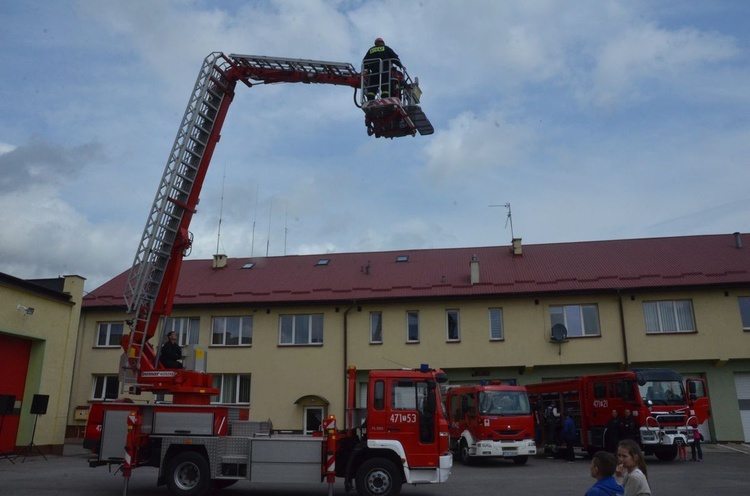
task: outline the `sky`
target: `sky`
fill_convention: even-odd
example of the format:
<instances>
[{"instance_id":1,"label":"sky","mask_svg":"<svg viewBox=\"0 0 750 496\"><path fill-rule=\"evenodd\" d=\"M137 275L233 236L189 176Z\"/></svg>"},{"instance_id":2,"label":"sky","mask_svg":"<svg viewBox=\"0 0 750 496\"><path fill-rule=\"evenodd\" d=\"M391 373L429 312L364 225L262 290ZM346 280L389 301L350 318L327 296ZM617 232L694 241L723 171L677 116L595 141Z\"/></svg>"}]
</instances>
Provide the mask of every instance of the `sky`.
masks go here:
<instances>
[{"instance_id":1,"label":"sky","mask_svg":"<svg viewBox=\"0 0 750 496\"><path fill-rule=\"evenodd\" d=\"M369 137L350 87L291 84L238 86L191 225L195 241L187 259L209 259L216 252L239 257L510 245L513 236L528 244L749 232L750 216L750 2L743 0L462 0L296 0L76 0L0 2L0 272L24 279L81 275L88 292L131 267L160 180L204 57L217 52L359 63L376 36L386 39L423 91L421 107L436 129L433 135L389 139Z\"/></svg>"}]
</instances>

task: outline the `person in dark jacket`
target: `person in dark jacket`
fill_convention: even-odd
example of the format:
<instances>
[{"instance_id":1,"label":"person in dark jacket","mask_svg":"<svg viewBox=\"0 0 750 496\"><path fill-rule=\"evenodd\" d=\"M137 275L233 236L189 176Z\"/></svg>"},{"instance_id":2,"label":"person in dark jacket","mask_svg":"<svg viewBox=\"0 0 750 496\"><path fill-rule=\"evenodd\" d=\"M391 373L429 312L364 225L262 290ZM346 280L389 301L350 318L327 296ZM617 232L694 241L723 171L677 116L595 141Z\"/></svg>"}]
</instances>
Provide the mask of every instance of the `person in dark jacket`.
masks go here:
<instances>
[{"instance_id":1,"label":"person in dark jacket","mask_svg":"<svg viewBox=\"0 0 750 496\"><path fill-rule=\"evenodd\" d=\"M585 496L624 496L624 488L616 482L614 475L617 464L617 461L614 455L605 451L598 451L593 455L591 463L591 476L598 481L585 493Z\"/></svg>"},{"instance_id":2,"label":"person in dark jacket","mask_svg":"<svg viewBox=\"0 0 750 496\"><path fill-rule=\"evenodd\" d=\"M569 412L566 411L564 421L563 420L562 437L566 446L566 459L569 463L575 461L574 445L573 445L577 437L577 433L575 423Z\"/></svg>"},{"instance_id":3,"label":"person in dark jacket","mask_svg":"<svg viewBox=\"0 0 750 496\"><path fill-rule=\"evenodd\" d=\"M399 73L396 68L404 69L398 55L389 47L384 42L383 38L376 38L374 42L374 46L368 50L363 59L363 68L365 80L365 93L368 101L374 100L379 91L382 99L391 96L392 87L396 84L394 75Z\"/></svg>"},{"instance_id":4,"label":"person in dark jacket","mask_svg":"<svg viewBox=\"0 0 750 496\"><path fill-rule=\"evenodd\" d=\"M176 331L170 331L167 335L168 340L164 344L162 347L160 357L160 362L164 367L172 369L180 369L184 367L181 362L182 356L182 350L178 343L178 337Z\"/></svg>"}]
</instances>

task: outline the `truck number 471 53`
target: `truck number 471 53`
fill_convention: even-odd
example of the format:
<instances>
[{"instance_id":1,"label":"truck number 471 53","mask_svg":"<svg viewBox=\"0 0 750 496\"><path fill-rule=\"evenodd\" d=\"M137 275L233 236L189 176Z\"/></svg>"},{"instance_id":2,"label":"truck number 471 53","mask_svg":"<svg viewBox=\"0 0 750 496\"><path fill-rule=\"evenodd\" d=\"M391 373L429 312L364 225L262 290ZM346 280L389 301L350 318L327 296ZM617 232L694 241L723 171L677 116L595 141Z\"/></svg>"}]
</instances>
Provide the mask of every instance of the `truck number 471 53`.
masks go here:
<instances>
[{"instance_id":1,"label":"truck number 471 53","mask_svg":"<svg viewBox=\"0 0 750 496\"><path fill-rule=\"evenodd\" d=\"M417 417L416 413L392 413L390 419L391 423L417 423Z\"/></svg>"}]
</instances>

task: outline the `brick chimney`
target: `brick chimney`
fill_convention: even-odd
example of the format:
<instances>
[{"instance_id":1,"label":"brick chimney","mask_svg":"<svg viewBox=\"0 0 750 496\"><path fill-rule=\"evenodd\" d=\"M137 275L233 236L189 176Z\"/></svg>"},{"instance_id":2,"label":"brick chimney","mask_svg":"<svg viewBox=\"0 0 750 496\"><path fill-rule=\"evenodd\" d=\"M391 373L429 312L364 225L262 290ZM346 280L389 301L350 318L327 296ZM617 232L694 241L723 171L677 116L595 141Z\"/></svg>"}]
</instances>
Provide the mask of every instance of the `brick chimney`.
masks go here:
<instances>
[{"instance_id":1,"label":"brick chimney","mask_svg":"<svg viewBox=\"0 0 750 496\"><path fill-rule=\"evenodd\" d=\"M470 281L472 285L480 283L479 263L478 259L476 255L472 255L470 263Z\"/></svg>"},{"instance_id":2,"label":"brick chimney","mask_svg":"<svg viewBox=\"0 0 750 496\"><path fill-rule=\"evenodd\" d=\"M513 238L512 241L512 251L514 256L522 256L522 238Z\"/></svg>"},{"instance_id":3,"label":"brick chimney","mask_svg":"<svg viewBox=\"0 0 750 496\"><path fill-rule=\"evenodd\" d=\"M227 264L227 255L223 254L215 254L213 257L213 261L212 268L215 269L219 269L225 267Z\"/></svg>"}]
</instances>

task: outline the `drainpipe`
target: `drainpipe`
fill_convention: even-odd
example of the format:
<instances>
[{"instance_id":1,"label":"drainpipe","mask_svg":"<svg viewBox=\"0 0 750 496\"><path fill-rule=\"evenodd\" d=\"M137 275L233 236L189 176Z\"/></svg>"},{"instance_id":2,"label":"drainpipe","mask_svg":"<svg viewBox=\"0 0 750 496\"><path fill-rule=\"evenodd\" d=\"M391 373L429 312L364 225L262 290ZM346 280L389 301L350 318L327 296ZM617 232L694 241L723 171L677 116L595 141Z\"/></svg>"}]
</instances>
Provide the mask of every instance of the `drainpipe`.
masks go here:
<instances>
[{"instance_id":1,"label":"drainpipe","mask_svg":"<svg viewBox=\"0 0 750 496\"><path fill-rule=\"evenodd\" d=\"M348 316L349 312L356 308L357 308L356 301L353 301L351 306L344 311L344 327L343 332L344 336L343 347L344 348L343 353L344 370L347 371L344 375L344 396L343 394L345 409L345 417L348 421L348 416L346 415L346 411L348 388L349 378L348 373ZM350 428L353 426L346 425L345 428Z\"/></svg>"},{"instance_id":2,"label":"drainpipe","mask_svg":"<svg viewBox=\"0 0 750 496\"><path fill-rule=\"evenodd\" d=\"M619 304L619 308L621 328L621 334L623 345L623 355L625 367L625 370L628 370L630 366L629 361L627 341L624 314L623 302L622 295L620 289L617 290Z\"/></svg>"}]
</instances>

